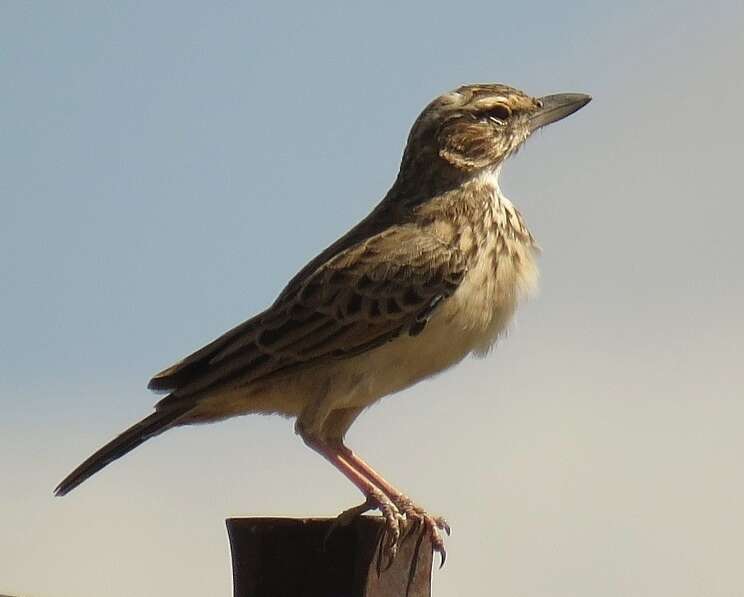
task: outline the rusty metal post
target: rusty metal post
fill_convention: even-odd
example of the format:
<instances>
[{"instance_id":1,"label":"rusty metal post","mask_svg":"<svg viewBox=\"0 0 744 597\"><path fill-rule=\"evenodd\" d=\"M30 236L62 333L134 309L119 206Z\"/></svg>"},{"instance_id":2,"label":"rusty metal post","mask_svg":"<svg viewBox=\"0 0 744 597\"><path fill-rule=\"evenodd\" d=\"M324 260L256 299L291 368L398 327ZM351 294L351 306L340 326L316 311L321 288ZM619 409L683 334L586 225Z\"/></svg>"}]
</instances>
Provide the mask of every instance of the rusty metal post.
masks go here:
<instances>
[{"instance_id":1,"label":"rusty metal post","mask_svg":"<svg viewBox=\"0 0 744 597\"><path fill-rule=\"evenodd\" d=\"M226 520L232 555L234 597L431 597L432 546L427 535L417 531L401 543L397 557L389 568L381 570L379 547L383 521L378 517L363 516L346 526L335 529L325 541L334 519L234 518Z\"/></svg>"}]
</instances>

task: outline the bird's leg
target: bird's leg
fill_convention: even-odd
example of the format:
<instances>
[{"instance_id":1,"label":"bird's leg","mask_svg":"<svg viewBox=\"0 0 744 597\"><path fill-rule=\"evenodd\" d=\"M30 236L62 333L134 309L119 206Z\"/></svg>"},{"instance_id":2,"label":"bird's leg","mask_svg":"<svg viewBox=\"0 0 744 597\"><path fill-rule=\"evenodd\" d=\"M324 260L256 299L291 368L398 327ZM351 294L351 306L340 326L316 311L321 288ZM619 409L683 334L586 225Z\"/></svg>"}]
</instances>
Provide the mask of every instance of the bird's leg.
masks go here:
<instances>
[{"instance_id":1,"label":"bird's leg","mask_svg":"<svg viewBox=\"0 0 744 597\"><path fill-rule=\"evenodd\" d=\"M404 516L394 502L371 480L349 463L336 444L329 444L315 438L303 435L303 439L307 445L320 454L353 483L365 496L367 500L364 505L353 508L342 513L342 517L361 513L373 507L379 509L385 521L386 538L385 551L390 563L395 558L401 534L401 524L404 520Z\"/></svg>"},{"instance_id":2,"label":"bird's leg","mask_svg":"<svg viewBox=\"0 0 744 597\"><path fill-rule=\"evenodd\" d=\"M334 447L344 460L365 478L369 480L383 492L411 524L410 533L414 531L419 525L423 526L425 531L430 535L433 547L441 556L441 568L446 558L446 552L443 539L439 531L444 530L449 536L451 529L444 518L432 516L387 481L360 457L339 441Z\"/></svg>"}]
</instances>

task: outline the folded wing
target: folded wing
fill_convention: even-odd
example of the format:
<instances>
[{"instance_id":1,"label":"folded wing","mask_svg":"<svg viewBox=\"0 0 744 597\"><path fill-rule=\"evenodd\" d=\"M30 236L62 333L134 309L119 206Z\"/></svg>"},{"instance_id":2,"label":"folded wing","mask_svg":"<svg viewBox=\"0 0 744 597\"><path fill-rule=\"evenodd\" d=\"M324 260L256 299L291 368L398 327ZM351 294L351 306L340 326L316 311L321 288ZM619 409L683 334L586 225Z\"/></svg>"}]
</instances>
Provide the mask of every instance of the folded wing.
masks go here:
<instances>
[{"instance_id":1,"label":"folded wing","mask_svg":"<svg viewBox=\"0 0 744 597\"><path fill-rule=\"evenodd\" d=\"M296 369L322 360L347 358L373 349L403 333L419 334L435 307L455 292L465 273L465 263L459 251L413 224L385 230L336 254L311 272L294 279L269 309L235 328L180 362L156 375L149 384L150 389L170 390L171 394L159 403L158 408L227 388L236 388L258 380L288 373Z\"/></svg>"}]
</instances>

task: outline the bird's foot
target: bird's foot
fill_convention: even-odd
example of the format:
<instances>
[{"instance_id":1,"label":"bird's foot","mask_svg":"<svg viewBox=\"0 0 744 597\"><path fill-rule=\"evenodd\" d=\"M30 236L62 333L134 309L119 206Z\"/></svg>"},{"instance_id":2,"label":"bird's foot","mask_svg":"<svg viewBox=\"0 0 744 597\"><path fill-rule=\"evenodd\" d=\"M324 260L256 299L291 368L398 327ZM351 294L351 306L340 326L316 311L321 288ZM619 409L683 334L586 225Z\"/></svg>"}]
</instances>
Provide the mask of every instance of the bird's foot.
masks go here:
<instances>
[{"instance_id":1,"label":"bird's foot","mask_svg":"<svg viewBox=\"0 0 744 597\"><path fill-rule=\"evenodd\" d=\"M444 531L449 536L451 533L451 528L447 522L443 517L433 516L417 505L406 496L401 495L391 499L405 518L405 531L403 538L404 540L419 529L428 534L432 544L433 550L439 554L441 559L440 568L443 567L446 559L446 551L443 538L440 531Z\"/></svg>"},{"instance_id":2,"label":"bird's foot","mask_svg":"<svg viewBox=\"0 0 744 597\"><path fill-rule=\"evenodd\" d=\"M367 511L373 509L379 510L383 518L385 524L380 542L380 563L384 559L388 563L384 566L385 570L391 565L397 554L403 526L406 521L405 516L388 496L378 489L374 488L369 490L366 501L362 504L342 512L334 523L333 528L349 524L353 519Z\"/></svg>"},{"instance_id":3,"label":"bird's foot","mask_svg":"<svg viewBox=\"0 0 744 597\"><path fill-rule=\"evenodd\" d=\"M336 518L333 523L334 528L346 526L352 522L357 518L366 512L378 508L377 503L372 499L368 497L362 504L349 508L341 512Z\"/></svg>"},{"instance_id":4,"label":"bird's foot","mask_svg":"<svg viewBox=\"0 0 744 597\"><path fill-rule=\"evenodd\" d=\"M330 525L323 539L323 546L325 547L331 535L338 529L346 526L352 523L357 518L369 510L376 509L377 506L372 499L368 498L362 504L349 508L341 512L333 521Z\"/></svg>"},{"instance_id":5,"label":"bird's foot","mask_svg":"<svg viewBox=\"0 0 744 597\"><path fill-rule=\"evenodd\" d=\"M431 515L404 495L395 495L390 497L381 491L373 489L369 493L364 503L341 512L327 532L324 540L324 544L334 530L349 524L360 515L370 510L375 509L379 510L384 520L385 524L380 544L380 569L386 569L391 565L397 554L399 543L412 536L419 528L422 534L428 534L434 551L439 553L441 559L440 568L444 565L446 558L446 551L443 538L440 531L444 531L447 535L451 534L450 526L444 518Z\"/></svg>"}]
</instances>

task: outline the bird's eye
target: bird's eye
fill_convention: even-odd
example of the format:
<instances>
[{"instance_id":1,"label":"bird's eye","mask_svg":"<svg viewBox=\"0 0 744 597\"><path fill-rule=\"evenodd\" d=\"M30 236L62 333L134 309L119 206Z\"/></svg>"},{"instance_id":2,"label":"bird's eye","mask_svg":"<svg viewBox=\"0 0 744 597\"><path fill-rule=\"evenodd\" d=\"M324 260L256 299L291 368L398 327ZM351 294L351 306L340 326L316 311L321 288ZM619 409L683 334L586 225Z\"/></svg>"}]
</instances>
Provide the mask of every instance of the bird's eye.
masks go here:
<instances>
[{"instance_id":1,"label":"bird's eye","mask_svg":"<svg viewBox=\"0 0 744 597\"><path fill-rule=\"evenodd\" d=\"M504 124L507 119L512 115L511 109L507 106L503 104L498 104L483 112L483 116L494 122L498 124Z\"/></svg>"}]
</instances>

